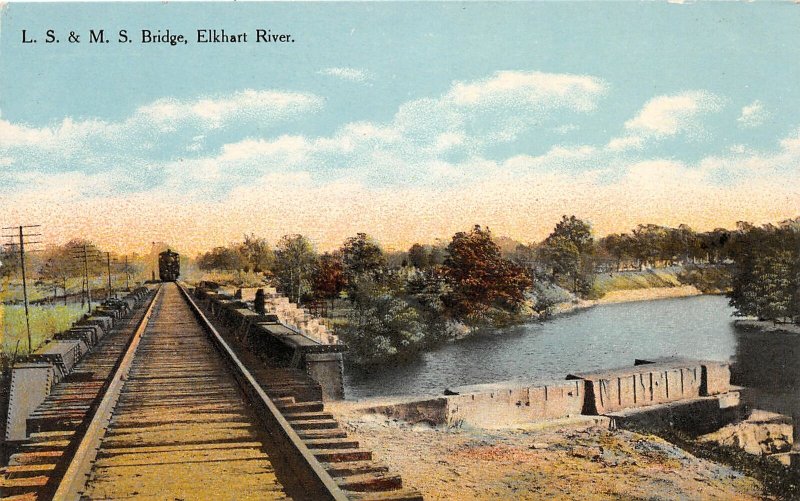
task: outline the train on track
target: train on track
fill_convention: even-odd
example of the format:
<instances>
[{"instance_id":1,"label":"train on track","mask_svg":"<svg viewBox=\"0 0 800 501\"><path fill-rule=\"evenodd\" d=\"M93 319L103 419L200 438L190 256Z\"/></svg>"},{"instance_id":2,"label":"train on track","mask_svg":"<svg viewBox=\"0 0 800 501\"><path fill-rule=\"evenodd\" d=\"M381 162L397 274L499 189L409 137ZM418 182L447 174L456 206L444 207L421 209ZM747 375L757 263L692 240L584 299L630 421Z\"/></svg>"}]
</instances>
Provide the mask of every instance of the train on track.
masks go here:
<instances>
[{"instance_id":1,"label":"train on track","mask_svg":"<svg viewBox=\"0 0 800 501\"><path fill-rule=\"evenodd\" d=\"M180 274L180 255L168 249L167 250L159 254L159 277L162 282L176 282Z\"/></svg>"}]
</instances>

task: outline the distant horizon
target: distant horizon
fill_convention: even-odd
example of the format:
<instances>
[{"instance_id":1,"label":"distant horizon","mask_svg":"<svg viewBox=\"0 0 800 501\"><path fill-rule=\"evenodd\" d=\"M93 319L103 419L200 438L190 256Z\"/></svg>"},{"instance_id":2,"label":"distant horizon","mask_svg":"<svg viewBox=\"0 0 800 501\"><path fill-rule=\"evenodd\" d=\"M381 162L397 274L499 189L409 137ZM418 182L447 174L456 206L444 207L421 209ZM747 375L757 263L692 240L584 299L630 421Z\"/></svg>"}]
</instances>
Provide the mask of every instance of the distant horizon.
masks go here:
<instances>
[{"instance_id":1,"label":"distant horizon","mask_svg":"<svg viewBox=\"0 0 800 501\"><path fill-rule=\"evenodd\" d=\"M165 241L191 255L240 239L251 232L275 242L284 234L305 234L321 251L333 249L358 232L368 233L388 249L406 250L412 243L432 243L478 224L523 243L541 241L565 213L591 222L597 236L628 231L638 224L687 225L698 231L734 227L736 222L774 223L800 215L800 98L798 58L800 10L791 4L717 4L493 2L359 3L126 3L4 4L0 15L0 225L41 224L45 241L58 244L79 236L116 252L144 251L152 241ZM250 34L239 43L196 43L198 29ZM169 36L165 43L143 42L141 31ZM280 37L257 42L257 29ZM102 29L105 43L89 43Z\"/></svg>"}]
</instances>

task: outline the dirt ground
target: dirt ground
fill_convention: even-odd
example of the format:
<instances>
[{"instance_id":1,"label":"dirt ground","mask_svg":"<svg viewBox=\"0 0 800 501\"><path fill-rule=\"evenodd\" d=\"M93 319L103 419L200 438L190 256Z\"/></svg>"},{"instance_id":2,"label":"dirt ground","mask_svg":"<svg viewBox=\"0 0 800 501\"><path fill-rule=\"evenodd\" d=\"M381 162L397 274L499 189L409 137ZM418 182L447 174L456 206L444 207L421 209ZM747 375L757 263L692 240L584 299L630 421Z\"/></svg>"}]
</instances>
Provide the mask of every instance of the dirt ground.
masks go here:
<instances>
[{"instance_id":1,"label":"dirt ground","mask_svg":"<svg viewBox=\"0 0 800 501\"><path fill-rule=\"evenodd\" d=\"M659 499L667 500L712 499L728 500L764 499L759 482L725 466L698 458L659 438L625 431L608 431L607 426L572 423L530 426L526 429L451 429L409 424L379 415L364 413L363 404L335 403L325 405L364 447L373 450L376 459L402 475L404 485L417 488L428 500L619 499Z\"/></svg>"}]
</instances>

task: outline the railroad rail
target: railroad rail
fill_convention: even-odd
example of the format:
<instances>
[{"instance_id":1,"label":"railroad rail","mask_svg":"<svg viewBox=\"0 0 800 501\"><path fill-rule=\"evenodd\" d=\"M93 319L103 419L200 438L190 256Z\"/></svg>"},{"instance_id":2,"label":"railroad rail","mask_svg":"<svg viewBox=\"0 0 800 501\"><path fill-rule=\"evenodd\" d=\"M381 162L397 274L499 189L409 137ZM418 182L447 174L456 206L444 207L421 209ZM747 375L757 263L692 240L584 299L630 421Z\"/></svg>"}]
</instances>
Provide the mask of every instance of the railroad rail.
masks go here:
<instances>
[{"instance_id":1,"label":"railroad rail","mask_svg":"<svg viewBox=\"0 0 800 501\"><path fill-rule=\"evenodd\" d=\"M78 407L68 399L48 404L50 421L35 423L27 458L20 456L10 472L41 486L37 492L23 494L24 499L113 499L124 498L163 499L422 499L417 491L403 488L399 476L390 474L387 468L373 463L371 452L360 449L324 408L319 387L301 372L255 364L252 354L237 352L181 285L170 283L161 285L154 299L138 318L138 325L110 375L90 406L82 401ZM57 415L72 416L72 430L61 426ZM94 410L81 421L80 411Z\"/></svg>"}]
</instances>

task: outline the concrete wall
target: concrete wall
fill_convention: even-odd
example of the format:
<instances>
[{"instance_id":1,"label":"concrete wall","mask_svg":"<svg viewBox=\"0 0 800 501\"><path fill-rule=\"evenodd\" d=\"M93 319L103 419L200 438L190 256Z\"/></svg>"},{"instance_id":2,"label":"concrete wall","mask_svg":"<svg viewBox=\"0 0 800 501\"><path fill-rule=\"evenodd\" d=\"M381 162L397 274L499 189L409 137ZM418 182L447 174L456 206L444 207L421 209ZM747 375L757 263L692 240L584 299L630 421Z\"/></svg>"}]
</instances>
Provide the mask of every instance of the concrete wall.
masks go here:
<instances>
[{"instance_id":1,"label":"concrete wall","mask_svg":"<svg viewBox=\"0 0 800 501\"><path fill-rule=\"evenodd\" d=\"M695 435L700 435L712 432L732 422L742 419L745 415L740 404L740 395L738 391L730 391L723 394L645 407L614 412L606 414L611 418L611 429L619 429L646 430L653 433L663 430L676 429Z\"/></svg>"},{"instance_id":2,"label":"concrete wall","mask_svg":"<svg viewBox=\"0 0 800 501\"><path fill-rule=\"evenodd\" d=\"M557 381L530 385L490 385L449 390L459 394L446 396L446 424L453 425L464 423L484 427L515 424L547 419L556 419L580 414L583 406L583 390L579 381Z\"/></svg>"},{"instance_id":3,"label":"concrete wall","mask_svg":"<svg viewBox=\"0 0 800 501\"><path fill-rule=\"evenodd\" d=\"M526 423L539 420L556 419L579 415L584 404L580 381L555 381L530 385L515 383L505 383L467 386L448 389L446 396L372 407L368 411L382 414L411 423L423 422L434 425L458 426L467 425L487 428Z\"/></svg>"},{"instance_id":4,"label":"concrete wall","mask_svg":"<svg viewBox=\"0 0 800 501\"><path fill-rule=\"evenodd\" d=\"M676 423L680 427L699 429L702 423L713 425L728 419L739 405L739 393L731 390L729 382L730 372L728 363L680 359L638 360L637 365L607 371L567 375L568 380L527 384L513 382L456 387L445 390L446 396L372 407L371 411L413 423L422 421L437 425L457 426L465 424L483 427L496 427L582 415L612 415L622 422L653 424L657 422Z\"/></svg>"},{"instance_id":5,"label":"concrete wall","mask_svg":"<svg viewBox=\"0 0 800 501\"><path fill-rule=\"evenodd\" d=\"M583 409L583 414L604 414L617 411L696 398L703 396L725 393L730 389L730 372L728 363L680 359L662 360L651 361L637 361L640 365L599 372L571 374L566 378L584 381L586 398Z\"/></svg>"}]
</instances>

